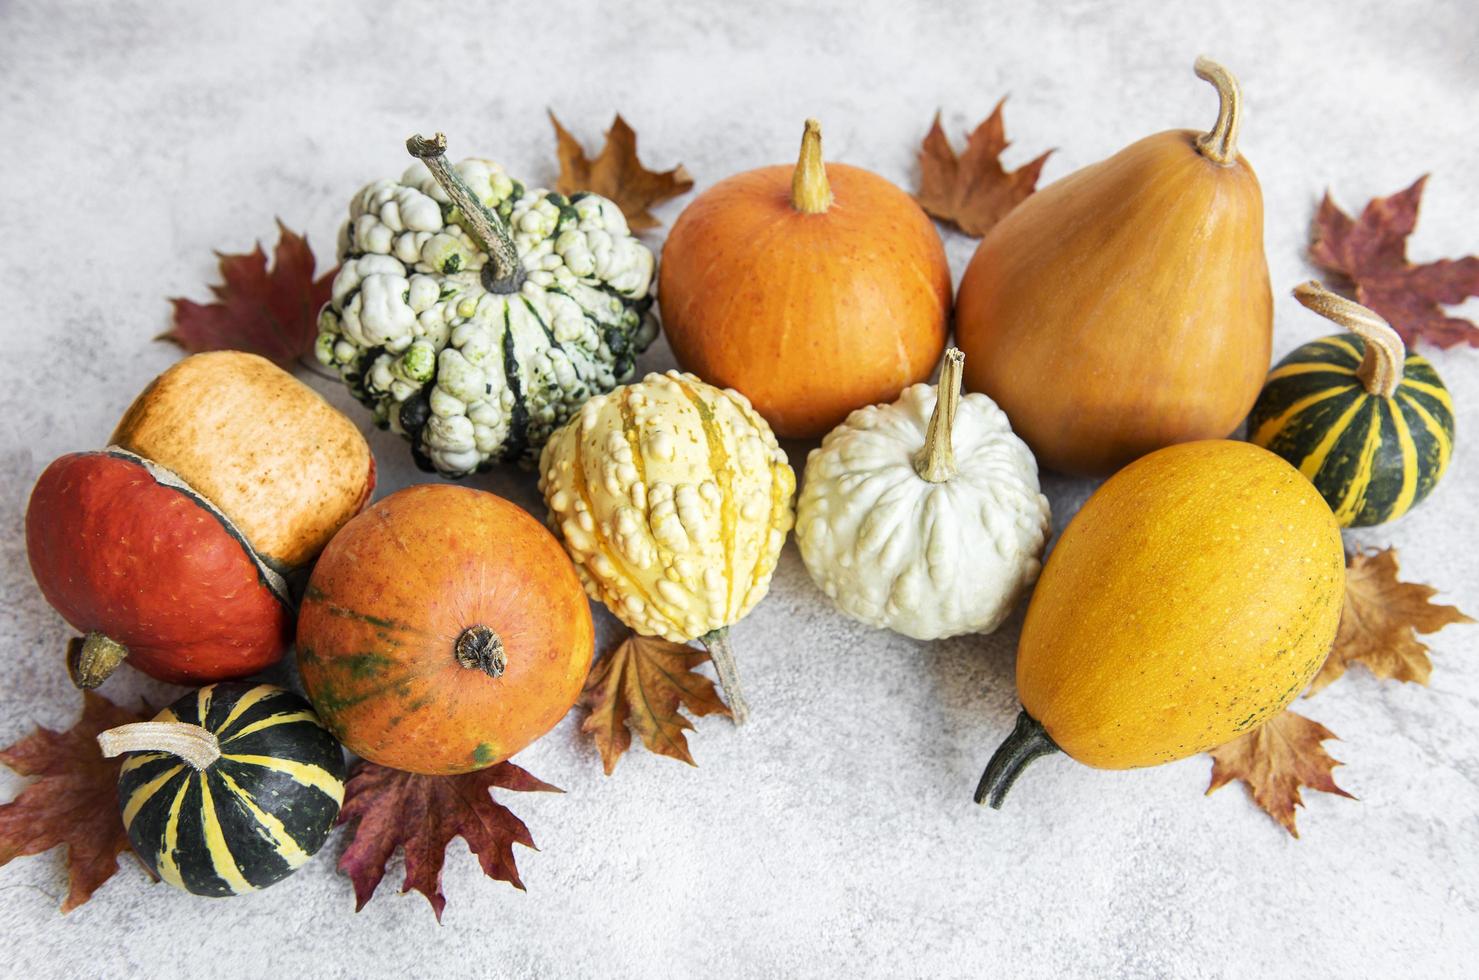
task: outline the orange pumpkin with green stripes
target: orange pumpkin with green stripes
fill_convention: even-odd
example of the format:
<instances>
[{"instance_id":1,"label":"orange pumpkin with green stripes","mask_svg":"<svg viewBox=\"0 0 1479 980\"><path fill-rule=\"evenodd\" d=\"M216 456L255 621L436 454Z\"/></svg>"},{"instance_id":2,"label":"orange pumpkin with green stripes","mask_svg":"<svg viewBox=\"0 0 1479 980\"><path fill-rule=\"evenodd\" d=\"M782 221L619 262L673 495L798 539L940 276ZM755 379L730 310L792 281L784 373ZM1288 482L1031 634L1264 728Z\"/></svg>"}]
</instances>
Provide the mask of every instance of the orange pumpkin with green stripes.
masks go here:
<instances>
[{"instance_id":1,"label":"orange pumpkin with green stripes","mask_svg":"<svg viewBox=\"0 0 1479 980\"><path fill-rule=\"evenodd\" d=\"M1248 420L1248 440L1283 456L1317 486L1342 526L1369 526L1397 519L1428 496L1445 471L1451 458L1454 435L1454 412L1450 394L1430 363L1420 355L1406 352L1401 338L1375 313L1312 282L1294 290L1302 304L1352 331L1301 345L1272 369Z\"/></svg>"},{"instance_id":2,"label":"orange pumpkin with green stripes","mask_svg":"<svg viewBox=\"0 0 1479 980\"><path fill-rule=\"evenodd\" d=\"M284 878L306 862L323 846L337 817L344 793L345 765L341 746L322 725L309 704L296 694L270 684L216 683L180 698L151 721L121 726L102 733L98 740L105 756L126 755L119 781L119 801L130 842L140 858L162 881L201 896L224 897L257 890Z\"/></svg>"},{"instance_id":3,"label":"orange pumpkin with green stripes","mask_svg":"<svg viewBox=\"0 0 1479 980\"><path fill-rule=\"evenodd\" d=\"M574 704L589 670L595 641L589 605L571 563L551 533L520 507L490 493L442 484L423 484L404 489L376 503L346 525L318 558L300 608L296 648L304 687L327 727L358 755L387 767L424 774L456 774L484 768L507 759L554 726Z\"/></svg>"}]
</instances>

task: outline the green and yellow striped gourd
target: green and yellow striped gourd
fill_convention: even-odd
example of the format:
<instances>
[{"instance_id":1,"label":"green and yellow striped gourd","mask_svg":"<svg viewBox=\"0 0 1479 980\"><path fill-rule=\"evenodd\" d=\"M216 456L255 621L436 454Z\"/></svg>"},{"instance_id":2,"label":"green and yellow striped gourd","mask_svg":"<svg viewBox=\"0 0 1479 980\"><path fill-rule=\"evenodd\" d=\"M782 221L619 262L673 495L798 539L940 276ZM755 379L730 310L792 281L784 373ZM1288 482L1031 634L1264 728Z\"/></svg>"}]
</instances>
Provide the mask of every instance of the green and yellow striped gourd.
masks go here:
<instances>
[{"instance_id":1,"label":"green and yellow striped gourd","mask_svg":"<svg viewBox=\"0 0 1479 980\"><path fill-rule=\"evenodd\" d=\"M346 773L342 749L304 699L284 689L264 684L217 683L181 698L150 721L120 726L98 736L105 757L127 753L119 781L120 809L132 846L143 862L166 882L195 894L220 897L254 891L279 881L305 863L325 843L342 803Z\"/></svg>"},{"instance_id":2,"label":"green and yellow striped gourd","mask_svg":"<svg viewBox=\"0 0 1479 980\"><path fill-rule=\"evenodd\" d=\"M1303 305L1351 331L1306 343L1281 360L1270 373L1248 419L1248 440L1285 458L1315 484L1343 527L1377 525L1400 517L1429 494L1449 465L1454 437L1454 414L1451 396L1429 361L1406 350L1400 336L1374 312L1311 281L1293 291Z\"/></svg>"}]
</instances>

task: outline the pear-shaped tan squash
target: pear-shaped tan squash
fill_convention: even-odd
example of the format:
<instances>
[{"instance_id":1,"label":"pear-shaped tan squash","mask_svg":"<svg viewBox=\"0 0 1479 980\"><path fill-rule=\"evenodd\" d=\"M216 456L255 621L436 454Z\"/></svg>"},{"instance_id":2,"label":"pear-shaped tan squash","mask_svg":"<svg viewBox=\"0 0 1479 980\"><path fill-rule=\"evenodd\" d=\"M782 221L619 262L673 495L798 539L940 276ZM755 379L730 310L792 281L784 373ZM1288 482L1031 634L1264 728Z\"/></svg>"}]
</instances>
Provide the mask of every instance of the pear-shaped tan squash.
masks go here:
<instances>
[{"instance_id":1,"label":"pear-shaped tan squash","mask_svg":"<svg viewBox=\"0 0 1479 980\"><path fill-rule=\"evenodd\" d=\"M995 399L1045 468L1076 475L1104 475L1155 449L1179 442L1227 436L1242 421L1256 398L1269 363L1272 305L1263 241L1263 201L1255 173L1236 150L1241 98L1235 79L1218 64L1199 58L1196 73L1216 86L1221 102L1217 123L1208 134L1176 129L1147 137L1099 163L1082 169L1026 199L983 238L962 280L956 311L957 344L966 354L966 385Z\"/></svg>"}]
</instances>

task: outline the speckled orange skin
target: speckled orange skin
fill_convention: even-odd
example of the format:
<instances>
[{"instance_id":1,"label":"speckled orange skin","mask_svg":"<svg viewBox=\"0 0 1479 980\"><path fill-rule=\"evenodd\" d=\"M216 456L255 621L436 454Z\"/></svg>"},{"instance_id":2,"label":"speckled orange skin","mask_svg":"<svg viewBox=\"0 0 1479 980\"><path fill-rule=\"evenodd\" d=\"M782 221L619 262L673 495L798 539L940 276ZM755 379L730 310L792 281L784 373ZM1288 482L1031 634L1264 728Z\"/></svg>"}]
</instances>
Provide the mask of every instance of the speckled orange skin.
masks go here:
<instances>
[{"instance_id":1,"label":"speckled orange skin","mask_svg":"<svg viewBox=\"0 0 1479 980\"><path fill-rule=\"evenodd\" d=\"M262 557L279 568L292 569L312 560L336 532L370 500L375 480L375 465L366 440L351 421L302 382L264 358L239 351L216 351L189 356L160 375L137 397L118 424L111 443L170 469L227 515Z\"/></svg>"},{"instance_id":2,"label":"speckled orange skin","mask_svg":"<svg viewBox=\"0 0 1479 980\"><path fill-rule=\"evenodd\" d=\"M157 679L179 684L197 684L247 676L280 660L292 636L292 612L263 579L245 544L229 531L218 516L182 490L161 484L140 463L98 451L62 455L43 472L32 493L26 515L26 542L33 574L48 602L78 631L100 633L129 648L127 664Z\"/></svg>"},{"instance_id":3,"label":"speckled orange skin","mask_svg":"<svg viewBox=\"0 0 1479 980\"><path fill-rule=\"evenodd\" d=\"M780 437L818 438L841 422L854 408L895 399L905 386L929 378L947 338L951 295L950 273L941 240L931 221L909 196L879 175L835 162L825 168L835 200L825 213L806 215L791 205L793 166L780 164L732 176L699 195L680 215L663 249L658 293L663 327L679 364L708 382L742 392Z\"/></svg>"},{"instance_id":4,"label":"speckled orange skin","mask_svg":"<svg viewBox=\"0 0 1479 980\"><path fill-rule=\"evenodd\" d=\"M1068 755L1091 766L1114 769L1156 765L1205 751L1250 730L1288 705L1304 689L1327 655L1335 636L1344 597L1344 555L1338 524L1314 486L1283 459L1248 443L1214 440L1178 445L1147 455L1106 481L1073 518L1047 562L1031 601L1018 647L1017 683L1020 702Z\"/></svg>"},{"instance_id":5,"label":"speckled orange skin","mask_svg":"<svg viewBox=\"0 0 1479 980\"><path fill-rule=\"evenodd\" d=\"M541 524L517 506L490 493L442 484L422 484L402 490L376 503L346 525L323 552L314 569L299 614L297 649L303 685L323 721L351 751L382 765L426 775L475 771L506 759L549 730L571 708L583 685L593 656L593 626L585 593L563 548ZM501 637L508 662L497 678L459 664L453 650L464 629L486 625Z\"/></svg>"},{"instance_id":6,"label":"speckled orange skin","mask_svg":"<svg viewBox=\"0 0 1479 980\"><path fill-rule=\"evenodd\" d=\"M1272 303L1263 244L1263 207L1258 179L1243 158L1225 167L1197 153L1194 132L1177 130L1151 136L1030 196L984 237L962 279L955 313L956 343L965 352L964 383L996 400L1044 468L1075 475L1105 475L1146 453L1174 443L1227 436L1243 421L1261 388L1271 353Z\"/></svg>"}]
</instances>

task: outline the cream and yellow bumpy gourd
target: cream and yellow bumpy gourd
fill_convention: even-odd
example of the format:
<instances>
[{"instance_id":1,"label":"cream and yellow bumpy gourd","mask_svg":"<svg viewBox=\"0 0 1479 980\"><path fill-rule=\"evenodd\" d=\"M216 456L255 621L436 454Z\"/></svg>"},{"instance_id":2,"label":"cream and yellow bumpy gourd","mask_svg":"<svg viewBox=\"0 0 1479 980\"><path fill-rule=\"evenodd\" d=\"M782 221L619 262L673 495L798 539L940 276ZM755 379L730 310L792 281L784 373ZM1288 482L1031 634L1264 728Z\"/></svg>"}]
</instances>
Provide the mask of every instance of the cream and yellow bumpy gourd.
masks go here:
<instances>
[{"instance_id":1,"label":"cream and yellow bumpy gourd","mask_svg":"<svg viewBox=\"0 0 1479 980\"><path fill-rule=\"evenodd\" d=\"M737 723L747 714L726 634L764 595L794 516L792 505L795 477L770 428L741 394L706 384L692 375L669 371L590 399L546 444L540 463L540 485L550 512L550 523L572 558L588 593L637 632L679 642L701 640L709 649Z\"/></svg>"},{"instance_id":2,"label":"cream and yellow bumpy gourd","mask_svg":"<svg viewBox=\"0 0 1479 980\"><path fill-rule=\"evenodd\" d=\"M815 582L843 611L861 622L924 640L995 630L1037 578L1051 524L1048 502L1039 489L1036 463L1029 449L1012 431L1004 413L984 394L960 395L963 354L949 349L938 389L924 383L907 388L896 403L860 408L828 435L807 461L805 486L798 507L798 547Z\"/></svg>"}]
</instances>

